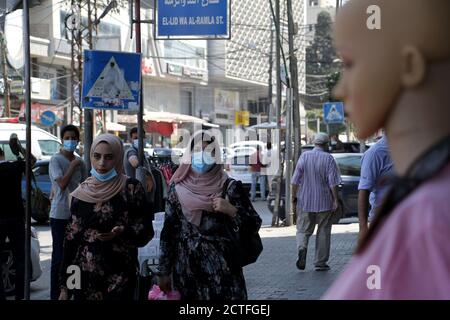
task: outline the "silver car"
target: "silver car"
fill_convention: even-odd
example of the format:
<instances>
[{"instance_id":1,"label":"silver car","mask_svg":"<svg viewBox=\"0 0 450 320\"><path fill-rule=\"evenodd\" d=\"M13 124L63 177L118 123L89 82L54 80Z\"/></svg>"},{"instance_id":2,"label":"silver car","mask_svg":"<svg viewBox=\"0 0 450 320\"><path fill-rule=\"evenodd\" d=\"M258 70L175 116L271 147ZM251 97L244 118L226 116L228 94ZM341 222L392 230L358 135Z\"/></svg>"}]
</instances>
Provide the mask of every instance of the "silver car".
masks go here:
<instances>
[{"instance_id":1,"label":"silver car","mask_svg":"<svg viewBox=\"0 0 450 320\"><path fill-rule=\"evenodd\" d=\"M1 272L4 289L6 295L10 295L14 294L15 286L15 277L14 260L15 258L13 254L12 250L9 246L8 238L6 242L5 248L1 253ZM40 263L40 244L35 230L32 226L31 231L31 252L30 256L31 262L31 281L35 281L42 275L42 271Z\"/></svg>"}]
</instances>

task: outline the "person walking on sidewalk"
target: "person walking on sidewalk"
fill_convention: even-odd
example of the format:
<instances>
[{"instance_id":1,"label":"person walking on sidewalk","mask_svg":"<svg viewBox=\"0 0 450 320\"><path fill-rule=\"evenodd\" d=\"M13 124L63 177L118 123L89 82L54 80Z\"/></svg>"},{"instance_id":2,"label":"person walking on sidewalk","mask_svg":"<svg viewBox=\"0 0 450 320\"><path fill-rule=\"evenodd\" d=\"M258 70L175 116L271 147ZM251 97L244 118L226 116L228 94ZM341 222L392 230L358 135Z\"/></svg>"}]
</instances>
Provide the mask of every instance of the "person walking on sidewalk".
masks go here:
<instances>
[{"instance_id":1,"label":"person walking on sidewalk","mask_svg":"<svg viewBox=\"0 0 450 320\"><path fill-rule=\"evenodd\" d=\"M74 154L74 152L79 142L80 133L77 127L73 125L66 125L61 131L63 145L60 151L51 157L49 164L49 174L52 185L52 197L50 213L50 223L52 238L52 254L51 265L50 296L51 300L57 300L60 294L59 285L59 274L63 251L64 236L70 215L70 193L76 189L87 177L87 170L82 159Z\"/></svg>"},{"instance_id":2,"label":"person walking on sidewalk","mask_svg":"<svg viewBox=\"0 0 450 320\"><path fill-rule=\"evenodd\" d=\"M327 264L330 253L330 246L332 223L331 217L333 213L338 207L338 186L341 182L340 172L336 163L332 155L327 152L328 148L329 138L327 134L323 133L317 133L313 142L315 145L315 149L303 153L299 159L294 173L292 179L293 191L296 196L297 208L298 215L296 224L297 230L296 236L298 253L298 259L296 263L297 268L301 270L305 270L307 252L309 239L313 233L317 223L318 227L316 240L315 261L314 263L316 271L325 271L330 269Z\"/></svg>"},{"instance_id":3,"label":"person walking on sidewalk","mask_svg":"<svg viewBox=\"0 0 450 320\"><path fill-rule=\"evenodd\" d=\"M67 300L72 293L75 300L132 300L135 292L138 268L138 255L137 248L146 245L154 235L152 224L153 215L148 207L143 187L136 179L129 178L123 174L123 144L119 138L111 134L101 134L93 142L90 152L90 156L92 165L91 176L85 181L72 193L71 216L69 226L65 235L63 259L60 274L61 287L60 300ZM80 279L80 288L76 289L68 288L67 281L71 274L67 272L69 266L78 266L81 272Z\"/></svg>"},{"instance_id":4,"label":"person walking on sidewalk","mask_svg":"<svg viewBox=\"0 0 450 320\"><path fill-rule=\"evenodd\" d=\"M252 175L251 194L251 201L256 201L256 188L259 180L260 188L261 200L265 200L266 188L266 176L261 169L266 166L262 162L263 157L261 151L261 147L257 144L256 150L250 157L250 163Z\"/></svg>"},{"instance_id":5,"label":"person walking on sidewalk","mask_svg":"<svg viewBox=\"0 0 450 320\"><path fill-rule=\"evenodd\" d=\"M370 149L365 152L361 161L361 171L358 189L359 190L358 199L359 238L359 242L364 238L368 230L368 224L372 222L374 218L376 208L380 205L389 188L391 178L394 173L392 159L391 161L389 150L385 136L383 135L381 139L376 142Z\"/></svg>"},{"instance_id":6,"label":"person walking on sidewalk","mask_svg":"<svg viewBox=\"0 0 450 320\"><path fill-rule=\"evenodd\" d=\"M188 145L180 166L171 180L166 207L166 216L161 236L159 268L159 285L165 293L173 288L180 291L183 300L209 300L222 301L247 299L247 291L242 267L236 259L237 251L230 236L229 228L257 234L262 222L244 190L240 181L230 180L220 164L220 147L213 137L203 131L194 136Z\"/></svg>"}]
</instances>

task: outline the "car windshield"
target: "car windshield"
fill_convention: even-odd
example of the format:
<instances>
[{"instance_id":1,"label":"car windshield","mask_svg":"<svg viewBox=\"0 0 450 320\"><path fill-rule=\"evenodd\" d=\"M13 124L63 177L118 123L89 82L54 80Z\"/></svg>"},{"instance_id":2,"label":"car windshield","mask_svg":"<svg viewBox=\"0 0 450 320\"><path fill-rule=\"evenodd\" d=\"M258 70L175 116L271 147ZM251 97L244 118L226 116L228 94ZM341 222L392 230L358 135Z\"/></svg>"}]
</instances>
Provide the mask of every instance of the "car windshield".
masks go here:
<instances>
[{"instance_id":1,"label":"car windshield","mask_svg":"<svg viewBox=\"0 0 450 320\"><path fill-rule=\"evenodd\" d=\"M43 156L51 156L55 154L60 150L61 146L61 145L58 141L52 140L38 140L39 145Z\"/></svg>"},{"instance_id":2,"label":"car windshield","mask_svg":"<svg viewBox=\"0 0 450 320\"><path fill-rule=\"evenodd\" d=\"M358 177L359 175L360 177L361 163L361 155L349 155L347 156L335 157L335 159L337 163L341 173L341 175L354 176Z\"/></svg>"}]
</instances>

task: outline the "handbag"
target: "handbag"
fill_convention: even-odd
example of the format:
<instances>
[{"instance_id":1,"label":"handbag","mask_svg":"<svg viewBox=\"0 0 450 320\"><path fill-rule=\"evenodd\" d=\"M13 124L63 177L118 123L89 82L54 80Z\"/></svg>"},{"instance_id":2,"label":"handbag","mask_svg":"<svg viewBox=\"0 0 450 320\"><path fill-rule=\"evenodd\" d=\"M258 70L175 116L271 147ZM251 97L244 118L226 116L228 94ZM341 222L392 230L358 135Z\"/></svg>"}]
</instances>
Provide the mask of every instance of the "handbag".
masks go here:
<instances>
[{"instance_id":1,"label":"handbag","mask_svg":"<svg viewBox=\"0 0 450 320\"><path fill-rule=\"evenodd\" d=\"M232 220L225 224L228 237L232 245L232 250L231 252L233 263L239 267L243 267L256 262L262 251L263 247L258 231L249 231L244 222L239 226ZM222 194L222 198L227 199L227 191L231 182L240 183L229 177L225 182Z\"/></svg>"}]
</instances>

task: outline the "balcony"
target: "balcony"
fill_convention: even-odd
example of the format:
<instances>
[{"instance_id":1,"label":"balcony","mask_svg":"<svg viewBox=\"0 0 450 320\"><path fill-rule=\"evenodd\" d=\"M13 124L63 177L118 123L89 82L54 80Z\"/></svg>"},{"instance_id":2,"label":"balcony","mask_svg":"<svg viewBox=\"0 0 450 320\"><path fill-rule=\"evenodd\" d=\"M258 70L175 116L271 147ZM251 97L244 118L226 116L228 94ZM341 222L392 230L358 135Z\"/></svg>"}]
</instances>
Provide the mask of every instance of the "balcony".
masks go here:
<instances>
[{"instance_id":1,"label":"balcony","mask_svg":"<svg viewBox=\"0 0 450 320\"><path fill-rule=\"evenodd\" d=\"M31 97L32 99L43 100L50 100L51 98L51 80L44 79L31 77Z\"/></svg>"}]
</instances>

